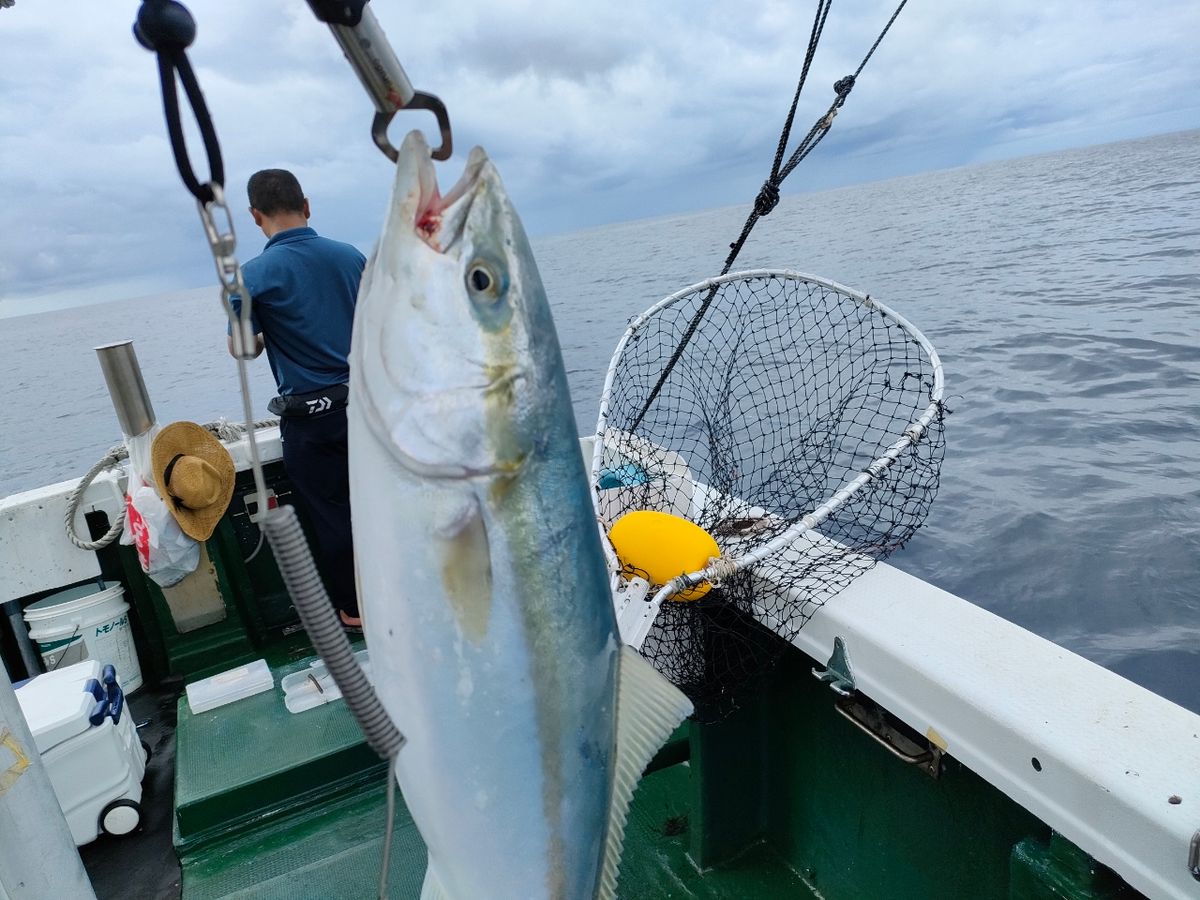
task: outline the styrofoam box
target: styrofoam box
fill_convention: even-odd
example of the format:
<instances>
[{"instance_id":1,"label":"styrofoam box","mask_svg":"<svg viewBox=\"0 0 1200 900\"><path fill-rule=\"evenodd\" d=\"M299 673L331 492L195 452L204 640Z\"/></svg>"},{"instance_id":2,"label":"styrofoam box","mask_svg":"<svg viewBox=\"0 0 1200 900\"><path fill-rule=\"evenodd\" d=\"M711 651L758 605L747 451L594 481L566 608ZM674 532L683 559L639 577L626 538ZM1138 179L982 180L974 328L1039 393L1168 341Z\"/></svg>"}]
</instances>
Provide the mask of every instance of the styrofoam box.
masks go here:
<instances>
[{"instance_id":1,"label":"styrofoam box","mask_svg":"<svg viewBox=\"0 0 1200 900\"><path fill-rule=\"evenodd\" d=\"M264 658L187 685L186 690L189 706L195 715L274 688L274 679Z\"/></svg>"}]
</instances>

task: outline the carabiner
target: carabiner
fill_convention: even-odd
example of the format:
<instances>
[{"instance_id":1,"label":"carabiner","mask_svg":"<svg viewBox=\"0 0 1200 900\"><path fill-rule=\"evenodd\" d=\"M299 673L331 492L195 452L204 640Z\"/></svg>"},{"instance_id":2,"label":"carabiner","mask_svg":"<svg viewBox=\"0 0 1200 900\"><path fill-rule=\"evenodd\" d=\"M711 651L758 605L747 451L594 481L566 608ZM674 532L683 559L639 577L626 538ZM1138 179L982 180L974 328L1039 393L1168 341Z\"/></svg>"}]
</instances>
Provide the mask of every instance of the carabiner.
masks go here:
<instances>
[{"instance_id":1,"label":"carabiner","mask_svg":"<svg viewBox=\"0 0 1200 900\"><path fill-rule=\"evenodd\" d=\"M440 145L431 151L432 158L441 161L448 160L452 153L452 142L450 124L447 109L437 96L414 90L411 100L402 109L423 109L433 112L437 120L441 141ZM394 163L398 160L398 151L387 136L387 130L397 110L389 112L377 112L372 122L371 135L376 146Z\"/></svg>"}]
</instances>

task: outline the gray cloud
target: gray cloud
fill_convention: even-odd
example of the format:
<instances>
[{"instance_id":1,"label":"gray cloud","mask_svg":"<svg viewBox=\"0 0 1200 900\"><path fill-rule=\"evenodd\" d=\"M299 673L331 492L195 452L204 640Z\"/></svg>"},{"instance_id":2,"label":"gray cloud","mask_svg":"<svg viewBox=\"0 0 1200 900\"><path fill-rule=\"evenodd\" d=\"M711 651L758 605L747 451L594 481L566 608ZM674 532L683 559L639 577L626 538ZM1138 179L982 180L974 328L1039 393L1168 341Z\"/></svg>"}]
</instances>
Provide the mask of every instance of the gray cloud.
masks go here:
<instances>
[{"instance_id":1,"label":"gray cloud","mask_svg":"<svg viewBox=\"0 0 1200 900\"><path fill-rule=\"evenodd\" d=\"M482 143L496 161L531 233L540 234L619 220L749 201L766 173L799 70L814 9L809 4L756 0L734 6L670 1L579 8L576 4L527 0L422 5L372 2L416 87L440 94L452 113L458 154L442 171L444 182L456 177L469 146ZM1152 12L1131 0L1092 4L973 0L952 4L909 4L865 72L830 135L784 188L800 190L1200 125L1194 93L1200 66L1190 44L1200 29L1200 5L1191 0L1162 0ZM213 274L192 202L180 184L165 139L153 59L128 34L138 3L18 2L0 21L0 314L135 290L155 291L207 284ZM366 137L373 109L325 28L296 0L191 6L200 28L191 53L220 133L244 258L256 252L262 240L242 210L245 178L264 165L292 167L313 199L316 227L370 249L382 218L390 183L390 169ZM872 0L832 11L796 124L801 134L832 99L832 82L853 70L894 7ZM428 114L401 113L392 127L397 142L405 129L433 125Z\"/></svg>"},{"instance_id":2,"label":"gray cloud","mask_svg":"<svg viewBox=\"0 0 1200 900\"><path fill-rule=\"evenodd\" d=\"M595 31L585 26L587 21L573 17L532 17L523 21L489 10L485 17L476 20L469 29L465 29L460 42L450 52L453 57L469 61L470 68L496 79L504 79L533 72L540 78L561 79L582 84L606 77L640 51L617 33Z\"/></svg>"}]
</instances>

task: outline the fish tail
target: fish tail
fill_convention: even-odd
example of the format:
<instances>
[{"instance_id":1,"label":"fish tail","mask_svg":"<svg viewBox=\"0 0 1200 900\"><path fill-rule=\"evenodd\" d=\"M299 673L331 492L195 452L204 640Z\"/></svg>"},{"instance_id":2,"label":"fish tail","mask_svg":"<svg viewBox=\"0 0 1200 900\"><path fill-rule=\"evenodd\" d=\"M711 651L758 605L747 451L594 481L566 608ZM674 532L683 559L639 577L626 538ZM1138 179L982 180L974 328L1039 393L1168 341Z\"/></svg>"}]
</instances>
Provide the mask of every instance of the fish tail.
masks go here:
<instances>
[{"instance_id":1,"label":"fish tail","mask_svg":"<svg viewBox=\"0 0 1200 900\"><path fill-rule=\"evenodd\" d=\"M691 701L628 645L621 647L617 708L615 768L601 877L597 895L598 900L611 900L615 897L628 811L635 788L650 760L675 729L694 710Z\"/></svg>"}]
</instances>

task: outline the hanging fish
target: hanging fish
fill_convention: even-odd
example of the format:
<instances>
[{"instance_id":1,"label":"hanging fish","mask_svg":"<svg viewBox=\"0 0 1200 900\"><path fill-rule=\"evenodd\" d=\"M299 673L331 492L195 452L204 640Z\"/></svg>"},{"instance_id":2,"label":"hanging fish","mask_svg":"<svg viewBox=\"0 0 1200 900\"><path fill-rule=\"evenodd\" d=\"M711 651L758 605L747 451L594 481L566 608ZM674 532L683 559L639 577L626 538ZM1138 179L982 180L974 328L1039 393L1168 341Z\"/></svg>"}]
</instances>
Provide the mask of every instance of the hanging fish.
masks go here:
<instances>
[{"instance_id":1,"label":"hanging fish","mask_svg":"<svg viewBox=\"0 0 1200 900\"><path fill-rule=\"evenodd\" d=\"M414 131L400 149L388 222L360 289L352 345L349 420L351 491L360 601L379 697L407 741L396 762L399 786L429 851L422 898L613 898L626 814L635 784L652 755L691 709L690 702L633 651L621 645L561 355L545 293L525 234L491 161L476 147L458 184L440 197L427 143Z\"/></svg>"}]
</instances>

